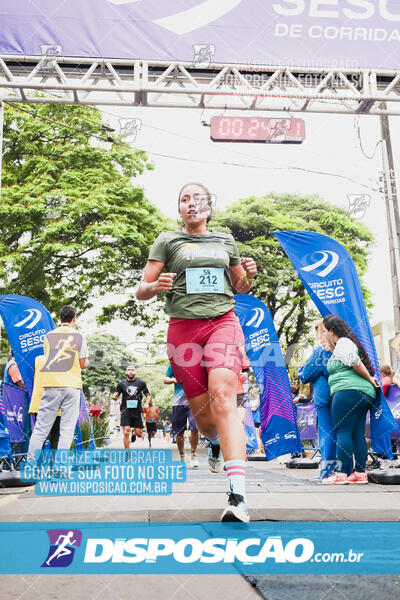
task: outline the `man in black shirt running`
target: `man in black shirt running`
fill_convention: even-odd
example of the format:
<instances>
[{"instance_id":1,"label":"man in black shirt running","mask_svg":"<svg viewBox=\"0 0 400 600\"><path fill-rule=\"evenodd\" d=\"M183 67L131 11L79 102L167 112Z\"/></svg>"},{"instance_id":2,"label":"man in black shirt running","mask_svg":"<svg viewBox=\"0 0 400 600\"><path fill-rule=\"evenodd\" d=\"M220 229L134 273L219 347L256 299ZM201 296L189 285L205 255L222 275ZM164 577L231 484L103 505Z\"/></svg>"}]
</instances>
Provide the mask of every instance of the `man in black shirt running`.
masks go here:
<instances>
[{"instance_id":1,"label":"man in black shirt running","mask_svg":"<svg viewBox=\"0 0 400 600\"><path fill-rule=\"evenodd\" d=\"M136 376L136 370L134 364L129 364L126 369L126 380L120 382L117 386L116 391L113 395L113 400L117 401L122 393L122 399L120 407L121 413L121 426L123 429L123 438L124 448L128 451L130 442L130 429L134 428L134 435L143 438L142 405L142 396L145 394L147 402L152 398L145 382Z\"/></svg>"}]
</instances>

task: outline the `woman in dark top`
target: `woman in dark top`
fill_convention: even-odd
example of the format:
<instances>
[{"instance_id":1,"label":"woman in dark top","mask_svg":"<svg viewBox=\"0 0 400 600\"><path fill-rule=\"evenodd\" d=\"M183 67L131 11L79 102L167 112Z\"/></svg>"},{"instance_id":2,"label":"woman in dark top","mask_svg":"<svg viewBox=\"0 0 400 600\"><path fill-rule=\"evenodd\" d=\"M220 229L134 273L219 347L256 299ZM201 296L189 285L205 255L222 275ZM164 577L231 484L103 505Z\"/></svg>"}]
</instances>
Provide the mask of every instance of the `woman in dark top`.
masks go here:
<instances>
[{"instance_id":1,"label":"woman in dark top","mask_svg":"<svg viewBox=\"0 0 400 600\"><path fill-rule=\"evenodd\" d=\"M323 321L321 320L314 323L314 334L317 341L317 344L304 366L298 370L298 376L303 383L312 383L313 387L313 395L314 407L317 413L319 446L321 454L320 472L318 479L323 479L329 476L334 469L336 456L336 439L333 427L331 412L331 397L328 382L328 377L327 364L332 353L326 349L326 343L324 339L323 328Z\"/></svg>"}]
</instances>

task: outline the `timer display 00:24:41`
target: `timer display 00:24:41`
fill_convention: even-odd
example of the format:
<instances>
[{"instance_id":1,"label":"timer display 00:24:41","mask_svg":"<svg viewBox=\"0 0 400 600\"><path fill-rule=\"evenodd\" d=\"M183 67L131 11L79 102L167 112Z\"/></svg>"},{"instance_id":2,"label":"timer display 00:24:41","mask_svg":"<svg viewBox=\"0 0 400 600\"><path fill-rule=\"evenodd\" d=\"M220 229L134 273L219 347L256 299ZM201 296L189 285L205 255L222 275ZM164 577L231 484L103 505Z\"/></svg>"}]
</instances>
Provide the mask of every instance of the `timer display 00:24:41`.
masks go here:
<instances>
[{"instance_id":1,"label":"timer display 00:24:41","mask_svg":"<svg viewBox=\"0 0 400 600\"><path fill-rule=\"evenodd\" d=\"M211 129L210 136L212 141L219 142L244 142L275 143L301 143L305 138L305 124L303 119L287 119L255 117L211 117Z\"/></svg>"}]
</instances>

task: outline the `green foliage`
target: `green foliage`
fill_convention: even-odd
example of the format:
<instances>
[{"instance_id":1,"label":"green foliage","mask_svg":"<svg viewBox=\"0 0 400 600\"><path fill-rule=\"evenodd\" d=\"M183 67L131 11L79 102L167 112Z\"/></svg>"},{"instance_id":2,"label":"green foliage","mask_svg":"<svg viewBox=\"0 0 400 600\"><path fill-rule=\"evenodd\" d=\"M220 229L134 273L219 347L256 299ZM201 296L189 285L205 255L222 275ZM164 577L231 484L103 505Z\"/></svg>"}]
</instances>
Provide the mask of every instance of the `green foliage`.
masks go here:
<instances>
[{"instance_id":1,"label":"green foliage","mask_svg":"<svg viewBox=\"0 0 400 600\"><path fill-rule=\"evenodd\" d=\"M82 437L83 448L88 451L90 439L90 422L88 419L84 419L80 424L80 429ZM74 439L71 445L71 449L75 449L76 447L75 441Z\"/></svg>"},{"instance_id":2,"label":"green foliage","mask_svg":"<svg viewBox=\"0 0 400 600\"><path fill-rule=\"evenodd\" d=\"M103 447L105 441L107 437L108 439L110 433L109 428L109 420L106 418L94 418L91 419L92 423L93 437L95 441L97 449ZM89 449L90 439L90 428L91 424L89 419L84 419L80 425L80 430L81 430L83 449L88 450ZM76 447L73 441L71 448L73 449Z\"/></svg>"},{"instance_id":3,"label":"green foliage","mask_svg":"<svg viewBox=\"0 0 400 600\"><path fill-rule=\"evenodd\" d=\"M146 200L143 189L132 185L132 179L146 170L153 168L145 153L123 145L103 143L91 136L96 135L105 139L100 112L90 107L72 105L44 104L45 105L18 105L56 123L21 112L17 107L6 106L3 145L2 202L0 206L0 293L16 293L30 296L42 302L49 310L57 315L61 306L67 303L76 304L80 311L90 308L93 297L117 290L121 292L134 286L146 261L148 249L160 231L169 226L156 207ZM135 301L129 305L131 319L141 316L148 325L153 321Z\"/></svg>"},{"instance_id":4,"label":"green foliage","mask_svg":"<svg viewBox=\"0 0 400 600\"><path fill-rule=\"evenodd\" d=\"M281 344L287 351L286 361L289 363L294 351L310 342L310 327L312 320L319 317L290 262L272 232L283 230L305 230L318 232L334 238L346 248L354 260L361 280L366 271L368 257L373 241L373 235L364 225L348 216L345 211L329 204L317 196L281 195L270 194L263 197L252 197L240 200L222 212L216 213L212 219L217 228L231 232L237 242L241 256L251 256L257 261L259 275L250 292L262 300L268 307L272 314ZM369 290L363 286L363 292L367 307L371 306Z\"/></svg>"},{"instance_id":5,"label":"green foliage","mask_svg":"<svg viewBox=\"0 0 400 600\"><path fill-rule=\"evenodd\" d=\"M110 433L109 422L108 418L105 417L101 418L93 418L92 421L93 436L97 447L99 448L105 446L105 440L109 437ZM82 438L85 440L86 438Z\"/></svg>"},{"instance_id":6,"label":"green foliage","mask_svg":"<svg viewBox=\"0 0 400 600\"><path fill-rule=\"evenodd\" d=\"M3 373L7 360L8 353L10 349L10 345L8 339L6 335L5 328L1 325L0 332L0 379L4 378L3 377Z\"/></svg>"}]
</instances>

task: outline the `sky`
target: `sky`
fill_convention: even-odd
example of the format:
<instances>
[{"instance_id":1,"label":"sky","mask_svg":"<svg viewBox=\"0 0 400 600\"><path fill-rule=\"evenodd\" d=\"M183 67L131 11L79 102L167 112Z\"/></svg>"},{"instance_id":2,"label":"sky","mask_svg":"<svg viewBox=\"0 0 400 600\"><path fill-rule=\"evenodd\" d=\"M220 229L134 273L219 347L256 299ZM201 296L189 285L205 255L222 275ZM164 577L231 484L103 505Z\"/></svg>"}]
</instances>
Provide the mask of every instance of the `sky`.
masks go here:
<instances>
[{"instance_id":1,"label":"sky","mask_svg":"<svg viewBox=\"0 0 400 600\"><path fill-rule=\"evenodd\" d=\"M382 168L381 136L379 118L371 116L303 114L294 113L292 117L301 117L305 119L306 139L301 145L216 143L210 140L210 129L201 123L220 113L213 111L201 111L196 109L120 107L101 107L104 120L117 130L126 125L127 119L141 119L141 126L136 135L132 134L127 138L133 147L145 150L155 165L154 171L149 171L134 180L135 185L143 186L146 197L171 219L177 218L177 193L181 186L188 181L201 181L216 195L217 209L223 209L241 198L264 195L270 192L282 193L317 194L333 205L349 210L349 194L363 195L369 205L360 221L373 232L376 240L371 250L368 272L363 281L373 293L372 325L382 320L393 320L393 311L385 204L383 195L376 191L378 178ZM95 309L83 315L81 321L89 334L99 330L94 319L94 315L100 305L121 300L117 295L109 295L95 304ZM400 117L390 117L390 123L396 171L400 171ZM127 344L134 338L136 330L120 321L116 321L100 330L119 335ZM271 113L263 116L287 118L287 113ZM368 159L360 149L360 138L365 155L374 157ZM244 113L229 111L229 116ZM253 116L248 110L245 116ZM359 124L359 136L355 121Z\"/></svg>"}]
</instances>

